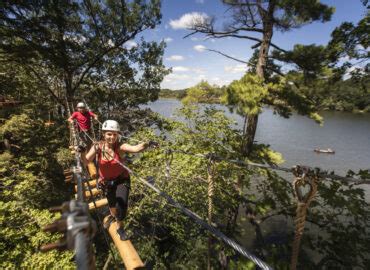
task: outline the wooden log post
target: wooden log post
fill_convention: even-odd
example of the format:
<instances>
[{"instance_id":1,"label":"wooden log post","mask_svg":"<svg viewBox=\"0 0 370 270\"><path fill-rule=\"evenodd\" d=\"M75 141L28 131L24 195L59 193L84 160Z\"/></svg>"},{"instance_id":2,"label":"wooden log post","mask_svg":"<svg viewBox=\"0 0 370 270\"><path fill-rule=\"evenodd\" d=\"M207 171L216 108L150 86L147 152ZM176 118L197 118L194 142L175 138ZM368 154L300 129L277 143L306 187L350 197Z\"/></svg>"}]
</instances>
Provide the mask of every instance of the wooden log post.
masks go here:
<instances>
[{"instance_id":1,"label":"wooden log post","mask_svg":"<svg viewBox=\"0 0 370 270\"><path fill-rule=\"evenodd\" d=\"M108 231L121 257L126 269L130 270L133 269L143 269L145 266L131 242L132 241L128 240L124 241L120 240L119 236L116 231L116 222L112 222L109 227ZM108 217L104 217L104 222L107 222Z\"/></svg>"}]
</instances>

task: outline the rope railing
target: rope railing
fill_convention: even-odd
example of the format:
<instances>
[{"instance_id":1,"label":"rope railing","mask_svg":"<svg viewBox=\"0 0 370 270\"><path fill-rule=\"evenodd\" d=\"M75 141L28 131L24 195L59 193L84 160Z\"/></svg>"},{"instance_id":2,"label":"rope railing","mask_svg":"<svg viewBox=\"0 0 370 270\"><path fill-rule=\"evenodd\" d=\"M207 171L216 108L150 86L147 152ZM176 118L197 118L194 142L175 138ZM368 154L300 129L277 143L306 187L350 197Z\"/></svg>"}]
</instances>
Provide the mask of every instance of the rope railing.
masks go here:
<instances>
[{"instance_id":1,"label":"rope railing","mask_svg":"<svg viewBox=\"0 0 370 270\"><path fill-rule=\"evenodd\" d=\"M290 168L284 167L276 165L262 164L249 161L245 161L241 160L224 158L213 153L203 154L190 152L188 151L172 149L167 149L167 151L174 153L179 153L205 159L213 158L216 161L223 161L245 167L249 168L250 167L269 169L286 172L293 173L296 167ZM347 182L351 182L357 185L364 184L370 184L370 179L358 179L351 177L346 177L334 174L335 173L328 173L323 170L319 168L311 168L308 166L299 165L300 167L304 167L309 168L314 171L318 177L326 179L337 180Z\"/></svg>"},{"instance_id":2,"label":"rope railing","mask_svg":"<svg viewBox=\"0 0 370 270\"><path fill-rule=\"evenodd\" d=\"M57 232L65 234L62 239L55 243L50 243L42 246L40 250L44 252L56 249L61 251L64 250L74 250L77 269L82 270L95 270L95 257L93 252L92 241L97 229L96 222L90 218L88 205L85 201L84 180L80 157L80 153L75 152L75 166L73 166L71 171L74 181L77 185L77 196L76 200L72 200L64 203L58 207L54 207L50 209L53 212L61 212L63 217L44 227L43 230L53 233ZM73 125L69 125L71 137L71 144L75 146L79 144L79 138ZM67 101L66 106L68 114L71 115Z\"/></svg>"}]
</instances>

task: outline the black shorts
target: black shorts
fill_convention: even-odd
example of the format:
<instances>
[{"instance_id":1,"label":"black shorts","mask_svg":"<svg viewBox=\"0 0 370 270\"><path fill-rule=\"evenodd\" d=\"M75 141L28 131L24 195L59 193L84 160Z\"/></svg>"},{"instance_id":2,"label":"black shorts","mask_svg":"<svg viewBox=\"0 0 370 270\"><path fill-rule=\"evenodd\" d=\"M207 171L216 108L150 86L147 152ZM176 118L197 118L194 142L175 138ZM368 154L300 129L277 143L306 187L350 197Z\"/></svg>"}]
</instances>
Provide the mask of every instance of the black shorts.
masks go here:
<instances>
[{"instance_id":1,"label":"black shorts","mask_svg":"<svg viewBox=\"0 0 370 270\"><path fill-rule=\"evenodd\" d=\"M120 178L116 180L115 180L113 185L109 185L105 187L106 195L107 201L108 199L108 204L110 208L117 208L118 212L118 216L116 217L118 220L122 220L126 217L128 205L128 199L130 187L130 179L129 177L127 178Z\"/></svg>"}]
</instances>

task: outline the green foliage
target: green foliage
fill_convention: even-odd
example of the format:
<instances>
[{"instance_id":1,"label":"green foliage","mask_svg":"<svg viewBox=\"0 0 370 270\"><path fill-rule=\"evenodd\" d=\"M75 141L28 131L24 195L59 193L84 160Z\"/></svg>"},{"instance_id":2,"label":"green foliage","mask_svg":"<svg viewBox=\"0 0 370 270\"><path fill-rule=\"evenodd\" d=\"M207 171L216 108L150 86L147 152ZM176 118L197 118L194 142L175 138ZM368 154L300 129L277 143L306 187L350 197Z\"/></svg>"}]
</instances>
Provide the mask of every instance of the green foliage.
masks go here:
<instances>
[{"instance_id":1,"label":"green foliage","mask_svg":"<svg viewBox=\"0 0 370 270\"><path fill-rule=\"evenodd\" d=\"M55 155L56 157L57 162L64 168L69 168L75 160L75 158L73 154L71 153L70 149L62 148L60 148Z\"/></svg>"},{"instance_id":2,"label":"green foliage","mask_svg":"<svg viewBox=\"0 0 370 270\"><path fill-rule=\"evenodd\" d=\"M248 73L239 80L232 82L228 87L223 97L223 101L231 110L235 109L237 113L243 116L248 115L254 115L259 114L266 105L271 106L275 112L284 117L289 117L293 111L303 115L307 115L318 123L322 123L322 119L316 110L318 110L308 96L300 93L291 84L286 83L286 79L275 77L270 83L264 83L258 76Z\"/></svg>"},{"instance_id":3,"label":"green foliage","mask_svg":"<svg viewBox=\"0 0 370 270\"><path fill-rule=\"evenodd\" d=\"M165 89L161 89L159 95L160 98L170 98L181 99L185 97L186 95L186 90L175 90Z\"/></svg>"},{"instance_id":4,"label":"green foliage","mask_svg":"<svg viewBox=\"0 0 370 270\"><path fill-rule=\"evenodd\" d=\"M64 134L58 130L52 132L44 127L44 123L38 119L33 119L25 114L11 116L0 128L0 135L8 134L12 142L17 143L20 149L16 149L13 153L7 152L0 153L0 186L1 190L0 197L0 224L1 228L0 235L0 269L44 269L53 268L58 265L66 269L75 269L72 260L73 254L69 252L64 253L52 252L43 254L39 252L40 245L57 240L58 236L52 236L41 231L42 227L56 219L56 215L50 214L47 208L61 202L66 199L68 192L64 188L63 178L60 172L60 168L52 154L60 144L65 144L63 140L54 141L56 134Z\"/></svg>"},{"instance_id":5,"label":"green foliage","mask_svg":"<svg viewBox=\"0 0 370 270\"><path fill-rule=\"evenodd\" d=\"M328 46L331 51L333 59L337 60L341 57L348 56L351 60L352 58L359 59L368 59L370 55L368 49L369 45L368 30L368 26L370 21L370 17L369 12L365 12L364 17L355 25L351 22L344 22L332 32L331 36L332 38L328 45Z\"/></svg>"},{"instance_id":6,"label":"green foliage","mask_svg":"<svg viewBox=\"0 0 370 270\"><path fill-rule=\"evenodd\" d=\"M283 62L292 64L296 65L298 71L302 72L306 80L310 79L314 79L321 75L324 69L329 65L330 61L328 57L329 52L325 46L312 44L308 45L295 44L292 51L283 52L276 50L272 52L273 59Z\"/></svg>"},{"instance_id":7,"label":"green foliage","mask_svg":"<svg viewBox=\"0 0 370 270\"><path fill-rule=\"evenodd\" d=\"M219 103L220 99L221 96L223 92L222 88L219 87L215 85L211 86L208 82L204 81L201 81L201 82L194 86L186 90L186 95L182 100L183 104L200 103L206 103L210 104L215 103Z\"/></svg>"},{"instance_id":8,"label":"green foliage","mask_svg":"<svg viewBox=\"0 0 370 270\"><path fill-rule=\"evenodd\" d=\"M235 106L238 114L244 115L248 115L250 114L255 115L260 113L263 105L262 101L267 97L269 91L268 90L269 85L264 85L262 79L256 75L246 74L241 79L230 84L223 98L224 103L228 105L231 109Z\"/></svg>"}]
</instances>

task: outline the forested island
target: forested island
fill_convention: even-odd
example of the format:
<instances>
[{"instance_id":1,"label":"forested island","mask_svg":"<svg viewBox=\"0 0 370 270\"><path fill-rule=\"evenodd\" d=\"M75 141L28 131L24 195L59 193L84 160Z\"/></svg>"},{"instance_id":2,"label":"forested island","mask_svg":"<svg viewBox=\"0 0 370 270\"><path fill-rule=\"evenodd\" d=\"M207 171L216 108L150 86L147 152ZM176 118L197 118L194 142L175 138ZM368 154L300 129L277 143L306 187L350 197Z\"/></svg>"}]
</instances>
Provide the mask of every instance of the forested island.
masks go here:
<instances>
[{"instance_id":1,"label":"forested island","mask_svg":"<svg viewBox=\"0 0 370 270\"><path fill-rule=\"evenodd\" d=\"M82 265L89 266L83 269L128 269L124 251L135 249L147 269L368 269L370 264L370 203L366 189L370 183L369 168L348 171L346 175L298 164L293 168L284 167L282 154L272 150L269 144L256 141L256 132L263 109L268 105L277 115L288 119L296 113L320 124L324 121L319 112L325 110L370 112L369 63L369 6L367 0L355 0L363 12L353 21L340 21L328 36L326 44L300 44L298 34L289 50L277 41L276 34L301 33L312 24L326 25L333 17L336 8L325 1L270 0L264 1L242 0L204 1L117 0L103 1L4 1L0 6L0 269L75 269ZM253 52L242 59L198 44L193 51L212 53L213 57L225 57L247 67L240 77L221 87L203 80L191 87L183 87L178 91L168 89L161 84L175 72L165 61L181 61L181 56L164 58L175 31L182 31L179 47L187 40L228 40L232 50L239 40ZM86 152L95 148L97 163L110 162L126 173L126 190L129 194L128 213L122 221L111 211L103 185L116 185L115 179L105 179L96 173L93 177L86 165ZM183 106L177 113L178 119L166 118L142 106L160 98L174 98L183 100ZM84 131L77 121L67 122L80 107L97 116ZM242 128L236 128L233 120L212 104L223 104L243 119ZM118 238L110 226L121 221L132 248L119 248L127 239ZM182 8L196 9L206 4L201 12L184 13L179 19L165 17L165 10L175 17ZM104 160L107 150L99 145L110 145L113 158ZM106 120L114 121L116 127L107 129ZM117 140L110 144L105 136L112 136ZM172 80L191 77L176 75ZM106 200L100 209L95 203ZM201 58L193 57L192 66ZM176 69L188 72L191 67ZM90 182L94 184L94 195L90 187ZM70 207L74 202L82 207Z\"/></svg>"}]
</instances>

